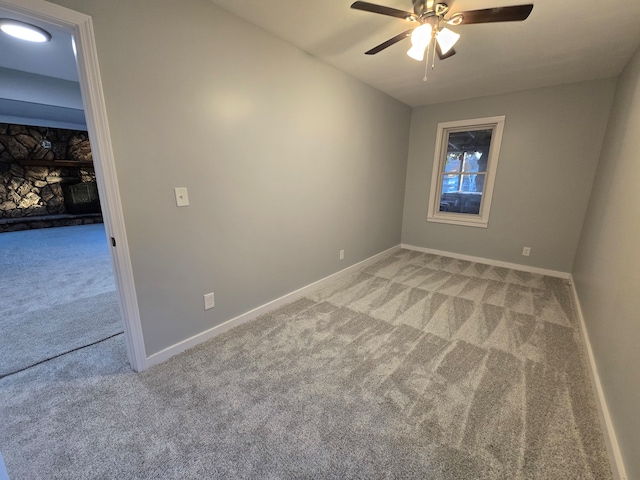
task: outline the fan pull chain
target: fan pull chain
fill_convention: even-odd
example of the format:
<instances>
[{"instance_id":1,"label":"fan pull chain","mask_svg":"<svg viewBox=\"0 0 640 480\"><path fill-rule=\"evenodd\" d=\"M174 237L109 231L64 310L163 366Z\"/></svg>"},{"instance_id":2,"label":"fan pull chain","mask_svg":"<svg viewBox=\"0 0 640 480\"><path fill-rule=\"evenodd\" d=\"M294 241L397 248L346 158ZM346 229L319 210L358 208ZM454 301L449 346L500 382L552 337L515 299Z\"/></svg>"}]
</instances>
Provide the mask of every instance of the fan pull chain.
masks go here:
<instances>
[{"instance_id":1,"label":"fan pull chain","mask_svg":"<svg viewBox=\"0 0 640 480\"><path fill-rule=\"evenodd\" d=\"M427 51L425 57L426 57L425 64L425 73L423 78L423 82L426 82L428 79L428 75L427 77L428 72L429 56L429 46L427 46Z\"/></svg>"},{"instance_id":2,"label":"fan pull chain","mask_svg":"<svg viewBox=\"0 0 640 480\"><path fill-rule=\"evenodd\" d=\"M432 71L435 67L435 61L436 51L437 49L435 43L435 39L434 41L434 47L432 57L432 67L431 65Z\"/></svg>"}]
</instances>

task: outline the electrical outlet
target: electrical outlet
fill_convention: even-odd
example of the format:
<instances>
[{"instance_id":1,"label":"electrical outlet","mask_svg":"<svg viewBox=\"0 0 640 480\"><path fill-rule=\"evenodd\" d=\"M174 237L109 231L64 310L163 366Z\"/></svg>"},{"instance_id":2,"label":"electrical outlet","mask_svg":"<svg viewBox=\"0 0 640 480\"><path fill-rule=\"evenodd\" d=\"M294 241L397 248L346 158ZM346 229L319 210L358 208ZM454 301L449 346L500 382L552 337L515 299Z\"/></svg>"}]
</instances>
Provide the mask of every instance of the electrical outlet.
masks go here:
<instances>
[{"instance_id":1,"label":"electrical outlet","mask_svg":"<svg viewBox=\"0 0 640 480\"><path fill-rule=\"evenodd\" d=\"M529 247L523 247L522 255L525 256L530 256L531 250L531 248Z\"/></svg>"},{"instance_id":2,"label":"electrical outlet","mask_svg":"<svg viewBox=\"0 0 640 480\"><path fill-rule=\"evenodd\" d=\"M340 250L339 254L339 258L340 260L344 260L345 256L345 252L344 250Z\"/></svg>"},{"instance_id":3,"label":"electrical outlet","mask_svg":"<svg viewBox=\"0 0 640 480\"><path fill-rule=\"evenodd\" d=\"M205 294L204 297L204 309L207 310L215 307L215 303L214 294L212 291L211 293Z\"/></svg>"}]
</instances>

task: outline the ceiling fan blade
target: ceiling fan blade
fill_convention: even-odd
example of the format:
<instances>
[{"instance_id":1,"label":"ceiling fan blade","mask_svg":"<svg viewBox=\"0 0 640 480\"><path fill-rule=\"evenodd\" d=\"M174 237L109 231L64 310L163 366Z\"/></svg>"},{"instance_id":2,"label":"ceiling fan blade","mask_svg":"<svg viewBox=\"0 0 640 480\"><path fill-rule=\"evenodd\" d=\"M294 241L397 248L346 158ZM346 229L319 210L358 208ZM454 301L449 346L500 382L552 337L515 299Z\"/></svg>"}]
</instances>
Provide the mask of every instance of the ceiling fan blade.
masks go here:
<instances>
[{"instance_id":1,"label":"ceiling fan blade","mask_svg":"<svg viewBox=\"0 0 640 480\"><path fill-rule=\"evenodd\" d=\"M390 39L364 53L367 55L372 55L376 54L390 46L408 37L414 29L410 29Z\"/></svg>"},{"instance_id":2,"label":"ceiling fan blade","mask_svg":"<svg viewBox=\"0 0 640 480\"><path fill-rule=\"evenodd\" d=\"M473 24L498 22L521 21L526 20L533 9L533 4L527 4L525 5L520 5L486 9L460 12L463 17L463 19L460 24Z\"/></svg>"},{"instance_id":3,"label":"ceiling fan blade","mask_svg":"<svg viewBox=\"0 0 640 480\"><path fill-rule=\"evenodd\" d=\"M442 52L440 47L436 42L436 52L438 56L439 60L445 60L451 57L456 54L456 52L452 47L446 54L442 54Z\"/></svg>"},{"instance_id":4,"label":"ceiling fan blade","mask_svg":"<svg viewBox=\"0 0 640 480\"><path fill-rule=\"evenodd\" d=\"M366 2L360 1L355 1L351 6L351 8L370 12L394 17L399 18L404 20L415 21L416 17L413 13L396 9L390 7L382 6Z\"/></svg>"}]
</instances>

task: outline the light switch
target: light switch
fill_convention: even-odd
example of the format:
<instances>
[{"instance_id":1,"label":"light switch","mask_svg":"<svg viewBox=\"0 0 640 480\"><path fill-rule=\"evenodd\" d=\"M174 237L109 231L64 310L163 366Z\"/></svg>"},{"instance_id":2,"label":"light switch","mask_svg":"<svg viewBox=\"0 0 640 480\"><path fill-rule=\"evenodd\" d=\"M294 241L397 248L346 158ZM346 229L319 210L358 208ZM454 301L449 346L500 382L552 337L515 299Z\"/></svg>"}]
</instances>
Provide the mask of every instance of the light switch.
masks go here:
<instances>
[{"instance_id":1,"label":"light switch","mask_svg":"<svg viewBox=\"0 0 640 480\"><path fill-rule=\"evenodd\" d=\"M186 187L178 187L174 189L175 191L176 203L178 207L182 207L190 205L189 204L188 192Z\"/></svg>"}]
</instances>

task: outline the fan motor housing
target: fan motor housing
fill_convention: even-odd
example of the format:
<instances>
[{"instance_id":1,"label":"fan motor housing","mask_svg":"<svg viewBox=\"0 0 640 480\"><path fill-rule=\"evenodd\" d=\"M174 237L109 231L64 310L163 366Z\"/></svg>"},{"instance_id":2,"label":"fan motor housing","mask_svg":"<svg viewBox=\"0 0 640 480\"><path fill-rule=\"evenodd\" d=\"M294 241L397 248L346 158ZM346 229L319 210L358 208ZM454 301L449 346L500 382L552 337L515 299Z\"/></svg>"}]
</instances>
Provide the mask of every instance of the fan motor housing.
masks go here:
<instances>
[{"instance_id":1,"label":"fan motor housing","mask_svg":"<svg viewBox=\"0 0 640 480\"><path fill-rule=\"evenodd\" d=\"M447 4L438 2L434 0L413 0L413 9L415 14L420 17L427 15L439 15L438 11L445 13L448 9Z\"/></svg>"}]
</instances>

